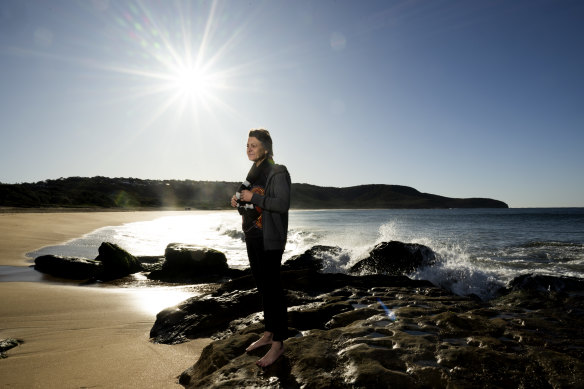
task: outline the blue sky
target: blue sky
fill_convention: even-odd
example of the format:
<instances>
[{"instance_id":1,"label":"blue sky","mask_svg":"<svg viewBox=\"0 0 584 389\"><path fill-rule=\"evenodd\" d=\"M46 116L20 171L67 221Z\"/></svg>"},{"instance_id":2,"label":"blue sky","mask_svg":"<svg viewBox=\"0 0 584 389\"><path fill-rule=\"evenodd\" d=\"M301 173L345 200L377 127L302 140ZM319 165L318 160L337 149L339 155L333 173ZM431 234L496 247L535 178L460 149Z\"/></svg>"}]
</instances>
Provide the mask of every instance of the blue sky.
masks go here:
<instances>
[{"instance_id":1,"label":"blue sky","mask_svg":"<svg viewBox=\"0 0 584 389\"><path fill-rule=\"evenodd\" d=\"M372 183L406 185L425 192L452 197L488 197L506 201L511 207L584 206L584 1L389 1L112 1L4 0L0 2L0 183L32 182L71 176L92 176L241 181L250 167L244 152L249 128L265 127L272 133L276 161L288 166L294 182L340 187Z\"/></svg>"}]
</instances>

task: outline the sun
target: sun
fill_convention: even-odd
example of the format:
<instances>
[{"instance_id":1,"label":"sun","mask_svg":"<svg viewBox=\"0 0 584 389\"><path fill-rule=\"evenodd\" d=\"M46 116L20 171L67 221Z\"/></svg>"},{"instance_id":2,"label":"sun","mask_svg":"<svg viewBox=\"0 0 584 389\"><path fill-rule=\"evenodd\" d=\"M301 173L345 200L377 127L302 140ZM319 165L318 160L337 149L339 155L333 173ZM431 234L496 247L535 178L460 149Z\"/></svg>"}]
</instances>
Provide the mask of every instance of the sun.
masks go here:
<instances>
[{"instance_id":1,"label":"sun","mask_svg":"<svg viewBox=\"0 0 584 389\"><path fill-rule=\"evenodd\" d=\"M128 55L123 63L118 60L111 64L99 65L110 71L125 75L135 84L119 98L128 100L147 99L158 102L156 106L145 119L149 125L168 113L176 113L175 118L181 118L186 114L198 119L203 111L214 116L222 109L235 113L235 109L226 103L229 91L237 88L236 81L241 64L236 68L226 58L241 39L240 30L236 28L234 34L224 34L225 28L219 22L218 2L214 2L193 4L178 2L167 8L157 9L154 5L139 2L131 3L109 22L116 21L116 25L111 25L115 37L125 37L118 44Z\"/></svg>"},{"instance_id":2,"label":"sun","mask_svg":"<svg viewBox=\"0 0 584 389\"><path fill-rule=\"evenodd\" d=\"M177 69L175 74L171 75L171 81L173 88L185 98L196 100L200 100L210 93L212 88L210 76L203 70L197 67L184 67Z\"/></svg>"},{"instance_id":3,"label":"sun","mask_svg":"<svg viewBox=\"0 0 584 389\"><path fill-rule=\"evenodd\" d=\"M164 80L164 84L162 88L165 101L165 110L169 109L174 104L177 108L180 116L187 112L191 112L195 117L200 110L211 111L224 106L221 95L226 89L226 77L220 70L216 69L207 62L205 66L200 64L190 65L184 65L184 63L194 62L190 56L190 53L184 53L175 63L169 64L161 75ZM183 61L186 57L187 61Z\"/></svg>"}]
</instances>

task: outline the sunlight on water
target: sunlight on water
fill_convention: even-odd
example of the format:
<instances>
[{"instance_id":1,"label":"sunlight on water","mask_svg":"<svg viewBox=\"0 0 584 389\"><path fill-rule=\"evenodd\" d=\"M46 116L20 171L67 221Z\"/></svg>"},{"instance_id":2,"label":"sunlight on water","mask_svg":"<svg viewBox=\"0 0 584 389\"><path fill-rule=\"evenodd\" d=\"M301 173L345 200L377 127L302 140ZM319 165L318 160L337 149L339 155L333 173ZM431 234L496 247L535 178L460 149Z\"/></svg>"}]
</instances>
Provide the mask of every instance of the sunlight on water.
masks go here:
<instances>
[{"instance_id":1,"label":"sunlight on water","mask_svg":"<svg viewBox=\"0 0 584 389\"><path fill-rule=\"evenodd\" d=\"M222 212L198 212L192 215L167 216L151 221L130 223L116 229L112 239L122 242L126 249L136 255L158 255L163 254L166 247L169 243L195 243L201 245L211 245L217 242L230 240L221 232L228 228L239 228L239 219L237 214Z\"/></svg>"},{"instance_id":2,"label":"sunlight on water","mask_svg":"<svg viewBox=\"0 0 584 389\"><path fill-rule=\"evenodd\" d=\"M283 257L284 261L317 245L336 246L337 250L323 256L324 272L345 272L356 262L368 256L376 244L391 240L425 245L436 253L436 263L408 275L412 278L428 280L461 295L474 294L485 298L518 275L529 273L579 277L584 277L584 210L469 210L313 210L291 211L287 246ZM193 211L148 221L103 228L60 246L47 247L28 255L33 258L38 255L51 254L94 258L101 243L105 241L115 243L136 256L162 256L169 243L184 243L216 249L224 253L230 267L243 269L249 266L241 228L241 216L236 212L230 211ZM155 312L185 297L185 290L169 288L159 292L139 291L144 306Z\"/></svg>"},{"instance_id":3,"label":"sunlight on water","mask_svg":"<svg viewBox=\"0 0 584 389\"><path fill-rule=\"evenodd\" d=\"M117 229L115 234L112 238L124 248L135 255L163 255L167 245L171 243L179 243L192 244L221 250L227 257L230 266L237 268L247 267L248 263L245 247L240 230L241 219L237 213L226 211L214 212L196 212L191 215L170 216L157 219L152 221L127 224Z\"/></svg>"},{"instance_id":4,"label":"sunlight on water","mask_svg":"<svg viewBox=\"0 0 584 389\"><path fill-rule=\"evenodd\" d=\"M152 288L138 288L127 290L134 297L138 308L150 314L155 315L164 309L175 305L191 297L198 295L199 293L187 290L183 287L156 287Z\"/></svg>"}]
</instances>

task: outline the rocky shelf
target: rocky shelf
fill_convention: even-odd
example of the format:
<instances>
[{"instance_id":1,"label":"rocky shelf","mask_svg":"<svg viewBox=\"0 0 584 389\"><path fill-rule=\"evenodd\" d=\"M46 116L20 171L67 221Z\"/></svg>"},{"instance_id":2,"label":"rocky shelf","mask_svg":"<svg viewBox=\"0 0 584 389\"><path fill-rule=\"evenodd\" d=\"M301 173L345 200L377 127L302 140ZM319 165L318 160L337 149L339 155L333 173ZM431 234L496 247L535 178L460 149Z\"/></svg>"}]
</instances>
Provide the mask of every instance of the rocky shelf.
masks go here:
<instances>
[{"instance_id":1,"label":"rocky shelf","mask_svg":"<svg viewBox=\"0 0 584 389\"><path fill-rule=\"evenodd\" d=\"M270 388L499 388L517 387L534 388L576 388L584 381L584 342L581 330L584 324L584 281L576 279L526 275L514 280L491 301L482 301L478 298L457 296L428 282L389 273L357 275L319 273L318 253L335 248L320 247L306 253L283 268L282 276L289 306L289 339L285 341L286 352L275 364L263 370L254 364L267 350L263 348L246 354L245 348L262 335L260 300L250 275L227 282L212 294L191 299L159 313L151 332L152 341L172 344L199 337L211 337L216 340L206 347L195 364L180 375L179 382L187 388L263 387ZM407 246L414 256L426 248Z\"/></svg>"},{"instance_id":2,"label":"rocky shelf","mask_svg":"<svg viewBox=\"0 0 584 389\"><path fill-rule=\"evenodd\" d=\"M274 364L263 370L254 363L268 350L260 349L247 354L245 348L261 336L263 330L260 298L249 271L230 269L224 254L208 248L170 243L163 257L134 257L114 245L104 242L96 259L45 257L36 258L36 269L62 277L110 280L140 271L148 274L151 279L177 283L214 283L208 294L191 298L158 314L150 334L152 342L175 344L202 337L210 337L215 340L204 349L198 361L179 376L179 383L188 388L260 387L265 388L524 388L577 388L584 382L584 279L526 274L515 279L499 291L495 298L485 302L475 296L459 296L423 280L413 280L404 275L418 268L434 266L435 253L426 246L397 242L383 242L376 246L367 257L350 268L348 274L326 273L324 257L339 253L339 247L317 246L287 261L282 267L282 283L287 292L289 337L285 342L286 352Z\"/></svg>"}]
</instances>

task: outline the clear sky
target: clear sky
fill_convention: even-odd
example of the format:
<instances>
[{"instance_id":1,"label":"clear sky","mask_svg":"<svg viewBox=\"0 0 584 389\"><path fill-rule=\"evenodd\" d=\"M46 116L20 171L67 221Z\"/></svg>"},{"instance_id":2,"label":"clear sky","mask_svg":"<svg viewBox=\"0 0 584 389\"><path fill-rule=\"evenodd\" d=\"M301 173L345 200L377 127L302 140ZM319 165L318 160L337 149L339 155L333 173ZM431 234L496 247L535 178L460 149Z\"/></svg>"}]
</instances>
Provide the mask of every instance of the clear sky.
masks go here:
<instances>
[{"instance_id":1,"label":"clear sky","mask_svg":"<svg viewBox=\"0 0 584 389\"><path fill-rule=\"evenodd\" d=\"M584 206L584 0L345 1L271 1L1 0L0 9L0 183L32 182L71 176L94 176L231 181L242 181L250 165L244 152L249 128L269 128L274 141L275 161L288 166L294 182L340 187L374 183L412 186L420 191L452 197L488 197L505 201L512 207Z\"/></svg>"}]
</instances>

